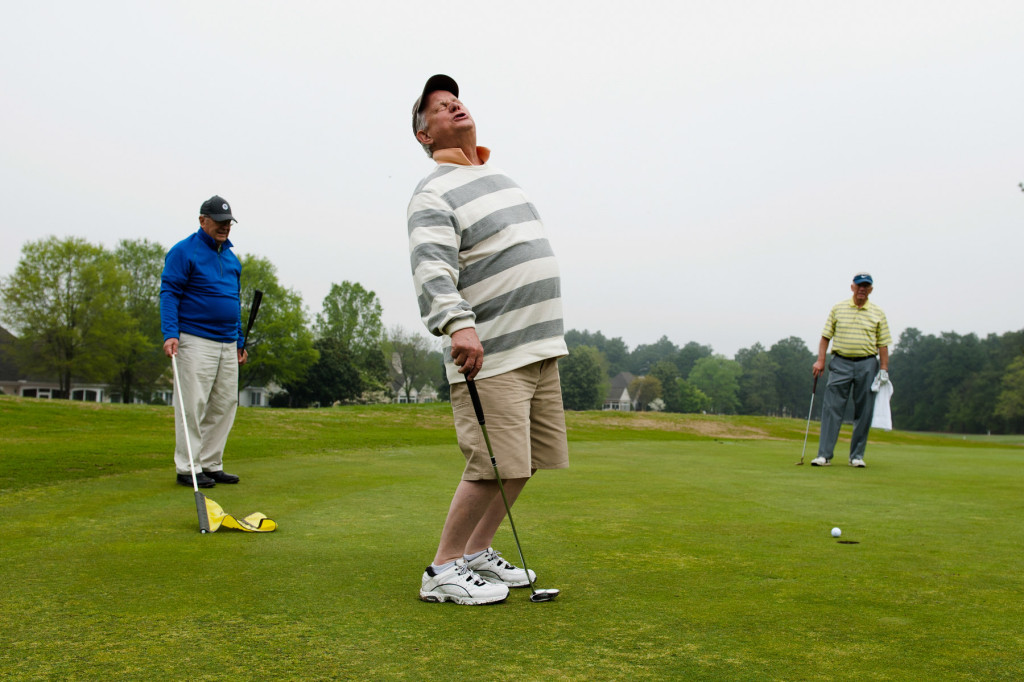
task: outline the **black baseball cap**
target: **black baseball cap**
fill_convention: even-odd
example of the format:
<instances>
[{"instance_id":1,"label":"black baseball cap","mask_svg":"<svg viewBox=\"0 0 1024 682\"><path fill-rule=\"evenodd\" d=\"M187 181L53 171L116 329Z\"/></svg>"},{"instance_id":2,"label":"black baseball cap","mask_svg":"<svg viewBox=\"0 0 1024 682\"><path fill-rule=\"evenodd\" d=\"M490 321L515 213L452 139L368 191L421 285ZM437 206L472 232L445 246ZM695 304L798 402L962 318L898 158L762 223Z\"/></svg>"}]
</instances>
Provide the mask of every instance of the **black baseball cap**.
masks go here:
<instances>
[{"instance_id":1,"label":"black baseball cap","mask_svg":"<svg viewBox=\"0 0 1024 682\"><path fill-rule=\"evenodd\" d=\"M200 215L204 215L216 221L221 222L228 220L237 222L232 214L230 206L227 201L218 195L214 196L202 203L200 211Z\"/></svg>"},{"instance_id":2,"label":"black baseball cap","mask_svg":"<svg viewBox=\"0 0 1024 682\"><path fill-rule=\"evenodd\" d=\"M422 92L415 102L412 111L412 124L414 135L418 132L416 129L416 115L421 112L430 94L435 91L441 90L450 92L457 97L459 96L459 87L455 80L449 76L441 74L436 74L428 79L425 84Z\"/></svg>"}]
</instances>

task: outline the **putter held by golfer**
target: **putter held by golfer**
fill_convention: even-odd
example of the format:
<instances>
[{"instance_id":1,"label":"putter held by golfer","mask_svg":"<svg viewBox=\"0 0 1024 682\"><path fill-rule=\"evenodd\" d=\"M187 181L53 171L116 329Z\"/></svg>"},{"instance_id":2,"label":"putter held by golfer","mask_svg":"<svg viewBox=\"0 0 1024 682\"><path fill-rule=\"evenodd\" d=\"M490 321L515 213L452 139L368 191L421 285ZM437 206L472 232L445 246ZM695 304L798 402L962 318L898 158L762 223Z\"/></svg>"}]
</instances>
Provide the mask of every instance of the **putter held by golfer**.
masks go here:
<instances>
[{"instance_id":1,"label":"putter held by golfer","mask_svg":"<svg viewBox=\"0 0 1024 682\"><path fill-rule=\"evenodd\" d=\"M523 567L530 584L531 593L530 602L544 602L553 600L561 591L557 589L536 589L525 560L501 478L486 428L484 414L474 380L467 380L467 384L473 404L476 415L482 431L494 473L498 483L499 489L501 495Z\"/></svg>"},{"instance_id":2,"label":"putter held by golfer","mask_svg":"<svg viewBox=\"0 0 1024 682\"><path fill-rule=\"evenodd\" d=\"M816 392L816 387L818 376L815 376L812 387L812 393L806 429L805 430L805 436L800 460L796 465L804 465L804 458L808 436L811 417L813 410L814 397Z\"/></svg>"},{"instance_id":3,"label":"putter held by golfer","mask_svg":"<svg viewBox=\"0 0 1024 682\"><path fill-rule=\"evenodd\" d=\"M189 436L188 427L177 366L176 355L172 355L171 358L175 388L177 393L177 399L181 413L186 446L189 458L194 489L197 514L201 533L206 533L210 531L210 527L205 496L199 492L196 475L194 459Z\"/></svg>"}]
</instances>

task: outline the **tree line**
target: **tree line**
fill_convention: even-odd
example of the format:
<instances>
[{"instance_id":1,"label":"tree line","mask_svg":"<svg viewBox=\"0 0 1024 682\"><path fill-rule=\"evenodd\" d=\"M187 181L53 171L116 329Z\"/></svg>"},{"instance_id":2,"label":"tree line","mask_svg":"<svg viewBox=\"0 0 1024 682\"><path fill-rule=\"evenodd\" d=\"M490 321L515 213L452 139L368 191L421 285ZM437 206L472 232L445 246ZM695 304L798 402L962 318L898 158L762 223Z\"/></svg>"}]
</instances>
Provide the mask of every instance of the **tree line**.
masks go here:
<instances>
[{"instance_id":1,"label":"tree line","mask_svg":"<svg viewBox=\"0 0 1024 682\"><path fill-rule=\"evenodd\" d=\"M168 364L162 350L159 302L165 247L148 239L120 240L112 251L75 237L63 239L52 237L26 243L13 275L0 279L0 319L16 336L12 349L17 366L24 372L40 378L57 378L61 397L70 396L73 383L110 383L118 400L153 402L169 385ZM272 404L300 407L348 402L386 400L399 393L443 383L440 353L429 338L397 327L386 331L381 322L382 308L375 293L354 282L333 283L320 311L312 320L299 293L280 284L273 263L259 256L241 256L241 317L246 320L255 289L264 292L258 320L247 341L251 360L240 369L240 387L277 385L281 390L271 397Z\"/></svg>"},{"instance_id":2,"label":"tree line","mask_svg":"<svg viewBox=\"0 0 1024 682\"><path fill-rule=\"evenodd\" d=\"M621 338L607 338L600 332L570 330L565 337L572 353L560 363L565 404L568 409L599 409L608 393L612 378L625 371L637 376L628 389L641 408L693 413L746 414L803 418L809 408L813 385L811 366L816 356L799 337L784 338L767 349L759 343L738 351L733 359L714 353L711 347L692 342L680 347L664 336L654 344L641 344L630 352ZM964 433L1024 433L1024 330L984 337L948 332L935 336L908 327L891 350L889 370L895 390L891 403L893 423L899 429ZM821 400L815 403L815 418L820 418ZM819 381L818 391L823 390L828 372ZM852 406L848 408L847 418L852 418Z\"/></svg>"},{"instance_id":3,"label":"tree line","mask_svg":"<svg viewBox=\"0 0 1024 682\"><path fill-rule=\"evenodd\" d=\"M149 400L169 386L159 315L160 280L166 248L147 239L122 240L110 251L81 239L51 237L25 244L13 275L0 279L0 321L17 335L13 348L19 368L38 376L58 378L61 396L69 396L73 382L101 382L113 385L119 401ZM299 293L280 284L273 263L259 256L242 256L242 319L256 289L265 292L259 318L249 338L250 361L240 369L240 386L279 386L271 405L300 407L385 400L430 386L445 400L449 392L437 343L426 335L396 327L385 331L377 294L354 282L333 283L315 318L309 314ZM782 339L766 349L760 342L739 351L730 359L693 340L680 347L666 337L629 349L620 337L570 329L565 336L571 354L560 362L564 405L571 410L601 409L614 378L624 372L634 376L628 391L641 408L687 413L744 414L804 418L808 410L815 355L798 336ZM1024 330L981 338L948 332L933 336L908 327L890 352L890 370L896 390L892 402L893 424L902 429L975 433L1024 433Z\"/></svg>"},{"instance_id":4,"label":"tree line","mask_svg":"<svg viewBox=\"0 0 1024 682\"><path fill-rule=\"evenodd\" d=\"M816 357L799 337L788 337L766 349L760 342L739 351L733 359L714 353L712 347L692 341L680 347L664 336L653 344L640 344L630 352L621 338L607 338L600 332L570 330L565 337L572 353L559 365L568 409L600 409L607 395L613 378L624 371L636 377L628 387L630 395L642 408L686 413L749 414L791 417L807 413L812 383L810 369Z\"/></svg>"}]
</instances>

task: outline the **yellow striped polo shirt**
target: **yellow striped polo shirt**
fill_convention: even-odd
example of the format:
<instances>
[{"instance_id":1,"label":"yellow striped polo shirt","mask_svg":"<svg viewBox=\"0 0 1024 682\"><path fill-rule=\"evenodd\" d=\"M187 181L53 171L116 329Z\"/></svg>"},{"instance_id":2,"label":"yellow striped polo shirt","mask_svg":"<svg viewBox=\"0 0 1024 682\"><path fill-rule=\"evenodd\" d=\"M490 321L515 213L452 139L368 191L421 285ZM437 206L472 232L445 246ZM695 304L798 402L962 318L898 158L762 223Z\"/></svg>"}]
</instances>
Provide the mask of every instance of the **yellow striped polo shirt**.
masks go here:
<instances>
[{"instance_id":1,"label":"yellow striped polo shirt","mask_svg":"<svg viewBox=\"0 0 1024 682\"><path fill-rule=\"evenodd\" d=\"M822 333L822 337L832 339L832 352L847 357L860 357L876 355L879 347L887 347L891 345L891 336L885 314L880 307L869 301L862 308L858 308L851 298L838 303L832 307Z\"/></svg>"}]
</instances>

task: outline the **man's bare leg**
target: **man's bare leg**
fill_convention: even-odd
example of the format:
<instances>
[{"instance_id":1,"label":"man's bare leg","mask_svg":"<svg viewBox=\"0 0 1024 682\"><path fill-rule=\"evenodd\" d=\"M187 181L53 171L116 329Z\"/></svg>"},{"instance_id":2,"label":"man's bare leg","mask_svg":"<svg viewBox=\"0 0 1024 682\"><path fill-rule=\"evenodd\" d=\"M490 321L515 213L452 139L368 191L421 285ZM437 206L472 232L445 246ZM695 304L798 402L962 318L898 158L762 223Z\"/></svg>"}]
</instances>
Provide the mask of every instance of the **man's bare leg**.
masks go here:
<instances>
[{"instance_id":1,"label":"man's bare leg","mask_svg":"<svg viewBox=\"0 0 1024 682\"><path fill-rule=\"evenodd\" d=\"M462 480L456 490L446 520L433 564L439 566L469 554L485 550L490 547L494 536L506 514L505 508L496 480ZM503 480L504 488L510 507L513 505L529 478Z\"/></svg>"},{"instance_id":2,"label":"man's bare leg","mask_svg":"<svg viewBox=\"0 0 1024 682\"><path fill-rule=\"evenodd\" d=\"M495 499L500 498L497 480L475 480L471 481L461 480L456 490L442 532L437 552L433 564L438 566L463 557L468 540Z\"/></svg>"},{"instance_id":3,"label":"man's bare leg","mask_svg":"<svg viewBox=\"0 0 1024 682\"><path fill-rule=\"evenodd\" d=\"M468 540L463 551L467 556L487 549L492 546L494 536L506 515L505 505L498 490ZM504 479L503 484L509 507L511 508L528 481L528 477L517 479Z\"/></svg>"}]
</instances>

